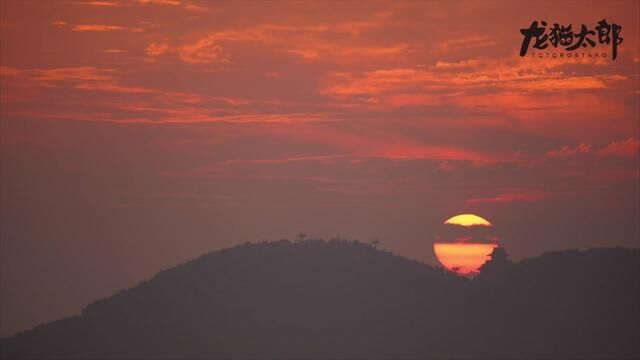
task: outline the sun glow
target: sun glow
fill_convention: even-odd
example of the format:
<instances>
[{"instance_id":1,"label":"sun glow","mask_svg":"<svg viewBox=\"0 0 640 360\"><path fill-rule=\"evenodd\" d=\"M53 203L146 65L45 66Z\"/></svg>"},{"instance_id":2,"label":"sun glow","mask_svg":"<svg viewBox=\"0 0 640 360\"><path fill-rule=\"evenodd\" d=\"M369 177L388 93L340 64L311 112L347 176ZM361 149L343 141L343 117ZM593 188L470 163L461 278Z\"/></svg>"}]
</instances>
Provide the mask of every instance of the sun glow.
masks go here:
<instances>
[{"instance_id":1,"label":"sun glow","mask_svg":"<svg viewBox=\"0 0 640 360\"><path fill-rule=\"evenodd\" d=\"M456 243L434 243L434 251L437 258L441 264L449 270L460 274L467 275L476 273L479 269L489 258L489 256L497 244L478 244Z\"/></svg>"}]
</instances>

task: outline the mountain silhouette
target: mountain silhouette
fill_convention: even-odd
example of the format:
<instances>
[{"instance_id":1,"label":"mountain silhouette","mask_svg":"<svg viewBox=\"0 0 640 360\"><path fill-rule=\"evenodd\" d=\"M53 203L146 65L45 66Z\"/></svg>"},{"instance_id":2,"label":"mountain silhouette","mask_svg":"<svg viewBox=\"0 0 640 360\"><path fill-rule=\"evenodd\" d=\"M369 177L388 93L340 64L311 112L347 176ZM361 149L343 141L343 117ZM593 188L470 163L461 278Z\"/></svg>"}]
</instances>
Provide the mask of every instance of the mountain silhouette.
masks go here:
<instances>
[{"instance_id":1,"label":"mountain silhouette","mask_svg":"<svg viewBox=\"0 0 640 360\"><path fill-rule=\"evenodd\" d=\"M2 358L128 358L371 358L428 358L451 359L528 358L568 359L640 358L640 250L617 248L553 252L512 264L502 256L487 263L477 278L469 279L401 257L360 242L337 240L282 241L243 245L207 254L189 262L161 272L148 281L88 305L80 315L45 324L0 342Z\"/></svg>"}]
</instances>

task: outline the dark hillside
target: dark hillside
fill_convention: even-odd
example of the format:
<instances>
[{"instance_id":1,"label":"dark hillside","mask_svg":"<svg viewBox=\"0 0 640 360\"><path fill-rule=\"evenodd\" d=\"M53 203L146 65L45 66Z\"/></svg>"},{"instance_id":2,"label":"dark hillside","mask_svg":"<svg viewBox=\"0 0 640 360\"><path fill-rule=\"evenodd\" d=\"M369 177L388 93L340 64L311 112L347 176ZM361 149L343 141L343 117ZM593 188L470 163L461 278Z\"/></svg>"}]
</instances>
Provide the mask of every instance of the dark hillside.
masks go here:
<instances>
[{"instance_id":1,"label":"dark hillside","mask_svg":"<svg viewBox=\"0 0 640 360\"><path fill-rule=\"evenodd\" d=\"M640 301L639 274L640 254L639 250L611 249L551 253L513 265L498 272L484 273L474 280L461 278L358 242L310 240L296 243L284 241L244 245L208 254L185 264L161 272L148 281L87 306L81 316L50 323L2 341L2 358L39 357L104 358L395 358L581 357L637 357L640 353L638 337L640 333L639 308Z\"/></svg>"}]
</instances>

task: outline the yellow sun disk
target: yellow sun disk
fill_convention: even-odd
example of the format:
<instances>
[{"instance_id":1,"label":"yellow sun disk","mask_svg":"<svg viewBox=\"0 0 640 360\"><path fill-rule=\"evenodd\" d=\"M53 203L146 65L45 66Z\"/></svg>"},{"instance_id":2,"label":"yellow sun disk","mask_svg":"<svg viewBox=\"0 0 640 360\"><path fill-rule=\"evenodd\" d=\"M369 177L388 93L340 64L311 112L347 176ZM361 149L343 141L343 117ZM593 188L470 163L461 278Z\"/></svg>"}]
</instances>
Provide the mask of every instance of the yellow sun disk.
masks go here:
<instances>
[{"instance_id":1,"label":"yellow sun disk","mask_svg":"<svg viewBox=\"0 0 640 360\"><path fill-rule=\"evenodd\" d=\"M456 225L463 226L492 226L492 224L487 220L479 216L472 214L463 214L452 217L444 222L446 224Z\"/></svg>"},{"instance_id":2,"label":"yellow sun disk","mask_svg":"<svg viewBox=\"0 0 640 360\"><path fill-rule=\"evenodd\" d=\"M434 243L434 251L438 260L444 266L449 270L462 274L467 274L477 272L482 265L488 260L491 253L497 245L489 243L485 244L449 243Z\"/></svg>"}]
</instances>

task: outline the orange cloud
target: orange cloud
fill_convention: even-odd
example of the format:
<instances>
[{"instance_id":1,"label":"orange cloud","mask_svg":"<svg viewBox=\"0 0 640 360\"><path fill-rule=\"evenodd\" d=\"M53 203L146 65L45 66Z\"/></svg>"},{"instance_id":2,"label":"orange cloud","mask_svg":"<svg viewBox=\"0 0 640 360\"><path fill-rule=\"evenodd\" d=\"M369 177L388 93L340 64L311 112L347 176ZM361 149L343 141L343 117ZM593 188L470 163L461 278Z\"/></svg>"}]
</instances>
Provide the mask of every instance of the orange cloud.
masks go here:
<instances>
[{"instance_id":1,"label":"orange cloud","mask_svg":"<svg viewBox=\"0 0 640 360\"><path fill-rule=\"evenodd\" d=\"M395 44L387 46L343 46L334 44L319 42L314 43L308 43L303 47L293 48L285 51L297 55L305 61L313 61L320 60L326 62L351 62L347 59L355 60L359 57L370 58L387 58L396 57L407 52L409 48L407 44Z\"/></svg>"},{"instance_id":2,"label":"orange cloud","mask_svg":"<svg viewBox=\"0 0 640 360\"><path fill-rule=\"evenodd\" d=\"M267 46L272 51L290 54L306 62L350 63L360 61L365 58L397 60L399 56L408 52L409 48L408 44L396 42L388 44L365 44L360 41L363 34L369 30L382 27L389 15L387 12L372 15L372 20L335 23L331 24L306 25L264 24L238 29L219 30L194 40L190 36L187 41L176 40L150 43L146 51L149 56L157 56L168 53L174 53L183 61L190 64L202 64L228 60L221 56L226 43L243 43L249 45Z\"/></svg>"},{"instance_id":3,"label":"orange cloud","mask_svg":"<svg viewBox=\"0 0 640 360\"><path fill-rule=\"evenodd\" d=\"M139 3L144 4L153 4L166 5L177 6L181 5L181 1L177 0L138 0Z\"/></svg>"},{"instance_id":4,"label":"orange cloud","mask_svg":"<svg viewBox=\"0 0 640 360\"><path fill-rule=\"evenodd\" d=\"M194 43L181 46L178 50L179 58L185 62L191 64L202 64L209 63L213 61L221 62L225 62L229 61L222 56L222 48L213 37L206 37Z\"/></svg>"},{"instance_id":5,"label":"orange cloud","mask_svg":"<svg viewBox=\"0 0 640 360\"><path fill-rule=\"evenodd\" d=\"M3 90L3 114L10 114L14 116L77 120L140 123L194 123L199 122L260 123L298 123L332 121L322 113L291 111L295 104L279 101L266 101L227 97L205 96L198 94L170 91L142 86L123 84L118 81L122 75L114 69L103 69L88 67L42 69L18 69L2 66L0 72L7 80L12 79L10 85L22 84L17 88L18 92L12 91L9 98ZM14 108L4 105L20 103L20 96L28 87L31 95L38 94L35 99L43 98L53 104L44 110L38 105L27 111L22 107ZM77 96L57 96L58 92L52 92L46 87L57 87L64 91L83 91L88 92L81 96L81 104L76 103ZM94 116L86 112L87 107L95 110ZM265 106L269 108L269 112L262 112ZM79 104L83 111L75 111ZM108 94L118 94L117 99Z\"/></svg>"},{"instance_id":6,"label":"orange cloud","mask_svg":"<svg viewBox=\"0 0 640 360\"><path fill-rule=\"evenodd\" d=\"M81 5L93 6L98 7L130 7L136 5L148 6L149 5L172 6L182 6L185 10L192 11L205 12L210 10L204 6L192 3L184 3L179 0L137 0L115 1L108 1L100 0L98 1L77 1L76 4Z\"/></svg>"},{"instance_id":7,"label":"orange cloud","mask_svg":"<svg viewBox=\"0 0 640 360\"><path fill-rule=\"evenodd\" d=\"M121 31L126 30L126 28L119 26L108 25L96 24L92 24L88 25L77 25L72 28L72 31L79 32L89 31L96 32L102 32Z\"/></svg>"},{"instance_id":8,"label":"orange cloud","mask_svg":"<svg viewBox=\"0 0 640 360\"><path fill-rule=\"evenodd\" d=\"M585 76L570 75L562 71L552 69L563 65L563 63L540 66L530 62L515 60L470 59L457 62L449 62L437 61L433 66L417 68L391 68L357 73L343 72L333 72L327 79L327 84L322 91L326 95L334 97L346 97L366 95L376 95L388 93L410 95L420 91L420 96L425 96L424 92L437 93L475 90L532 91L549 92L569 90L589 90L606 88L615 82L627 80L627 77L616 74L605 74ZM403 105L403 102L395 102L396 105ZM459 99L459 94L454 98Z\"/></svg>"},{"instance_id":9,"label":"orange cloud","mask_svg":"<svg viewBox=\"0 0 640 360\"><path fill-rule=\"evenodd\" d=\"M435 69L458 69L476 67L480 65L481 61L477 59L466 59L468 60L463 60L456 62L437 61L435 65Z\"/></svg>"},{"instance_id":10,"label":"orange cloud","mask_svg":"<svg viewBox=\"0 0 640 360\"><path fill-rule=\"evenodd\" d=\"M159 42L155 42L148 45L145 49L145 53L150 56L159 56L168 52L170 48L168 43L166 41Z\"/></svg>"},{"instance_id":11,"label":"orange cloud","mask_svg":"<svg viewBox=\"0 0 640 360\"><path fill-rule=\"evenodd\" d=\"M206 12L211 10L207 9L209 8L200 5L192 4L187 4L183 7L187 10L192 11Z\"/></svg>"},{"instance_id":12,"label":"orange cloud","mask_svg":"<svg viewBox=\"0 0 640 360\"><path fill-rule=\"evenodd\" d=\"M487 35L476 35L472 36L446 40L436 44L434 47L436 52L448 52L457 50L461 49L465 49L481 47L486 47L495 46L495 42Z\"/></svg>"},{"instance_id":13,"label":"orange cloud","mask_svg":"<svg viewBox=\"0 0 640 360\"><path fill-rule=\"evenodd\" d=\"M94 6L107 7L118 6L119 4L115 2L109 1L88 1L84 2L81 2L82 4L87 5Z\"/></svg>"},{"instance_id":14,"label":"orange cloud","mask_svg":"<svg viewBox=\"0 0 640 360\"><path fill-rule=\"evenodd\" d=\"M33 80L44 82L58 82L81 81L98 81L111 80L116 71L113 69L103 69L90 66L83 67L54 68L46 69L19 70L20 74L28 77Z\"/></svg>"},{"instance_id":15,"label":"orange cloud","mask_svg":"<svg viewBox=\"0 0 640 360\"><path fill-rule=\"evenodd\" d=\"M14 77L15 76L19 76L21 73L21 71L17 69L6 66L0 66L0 76L4 76L8 77L10 76Z\"/></svg>"}]
</instances>

